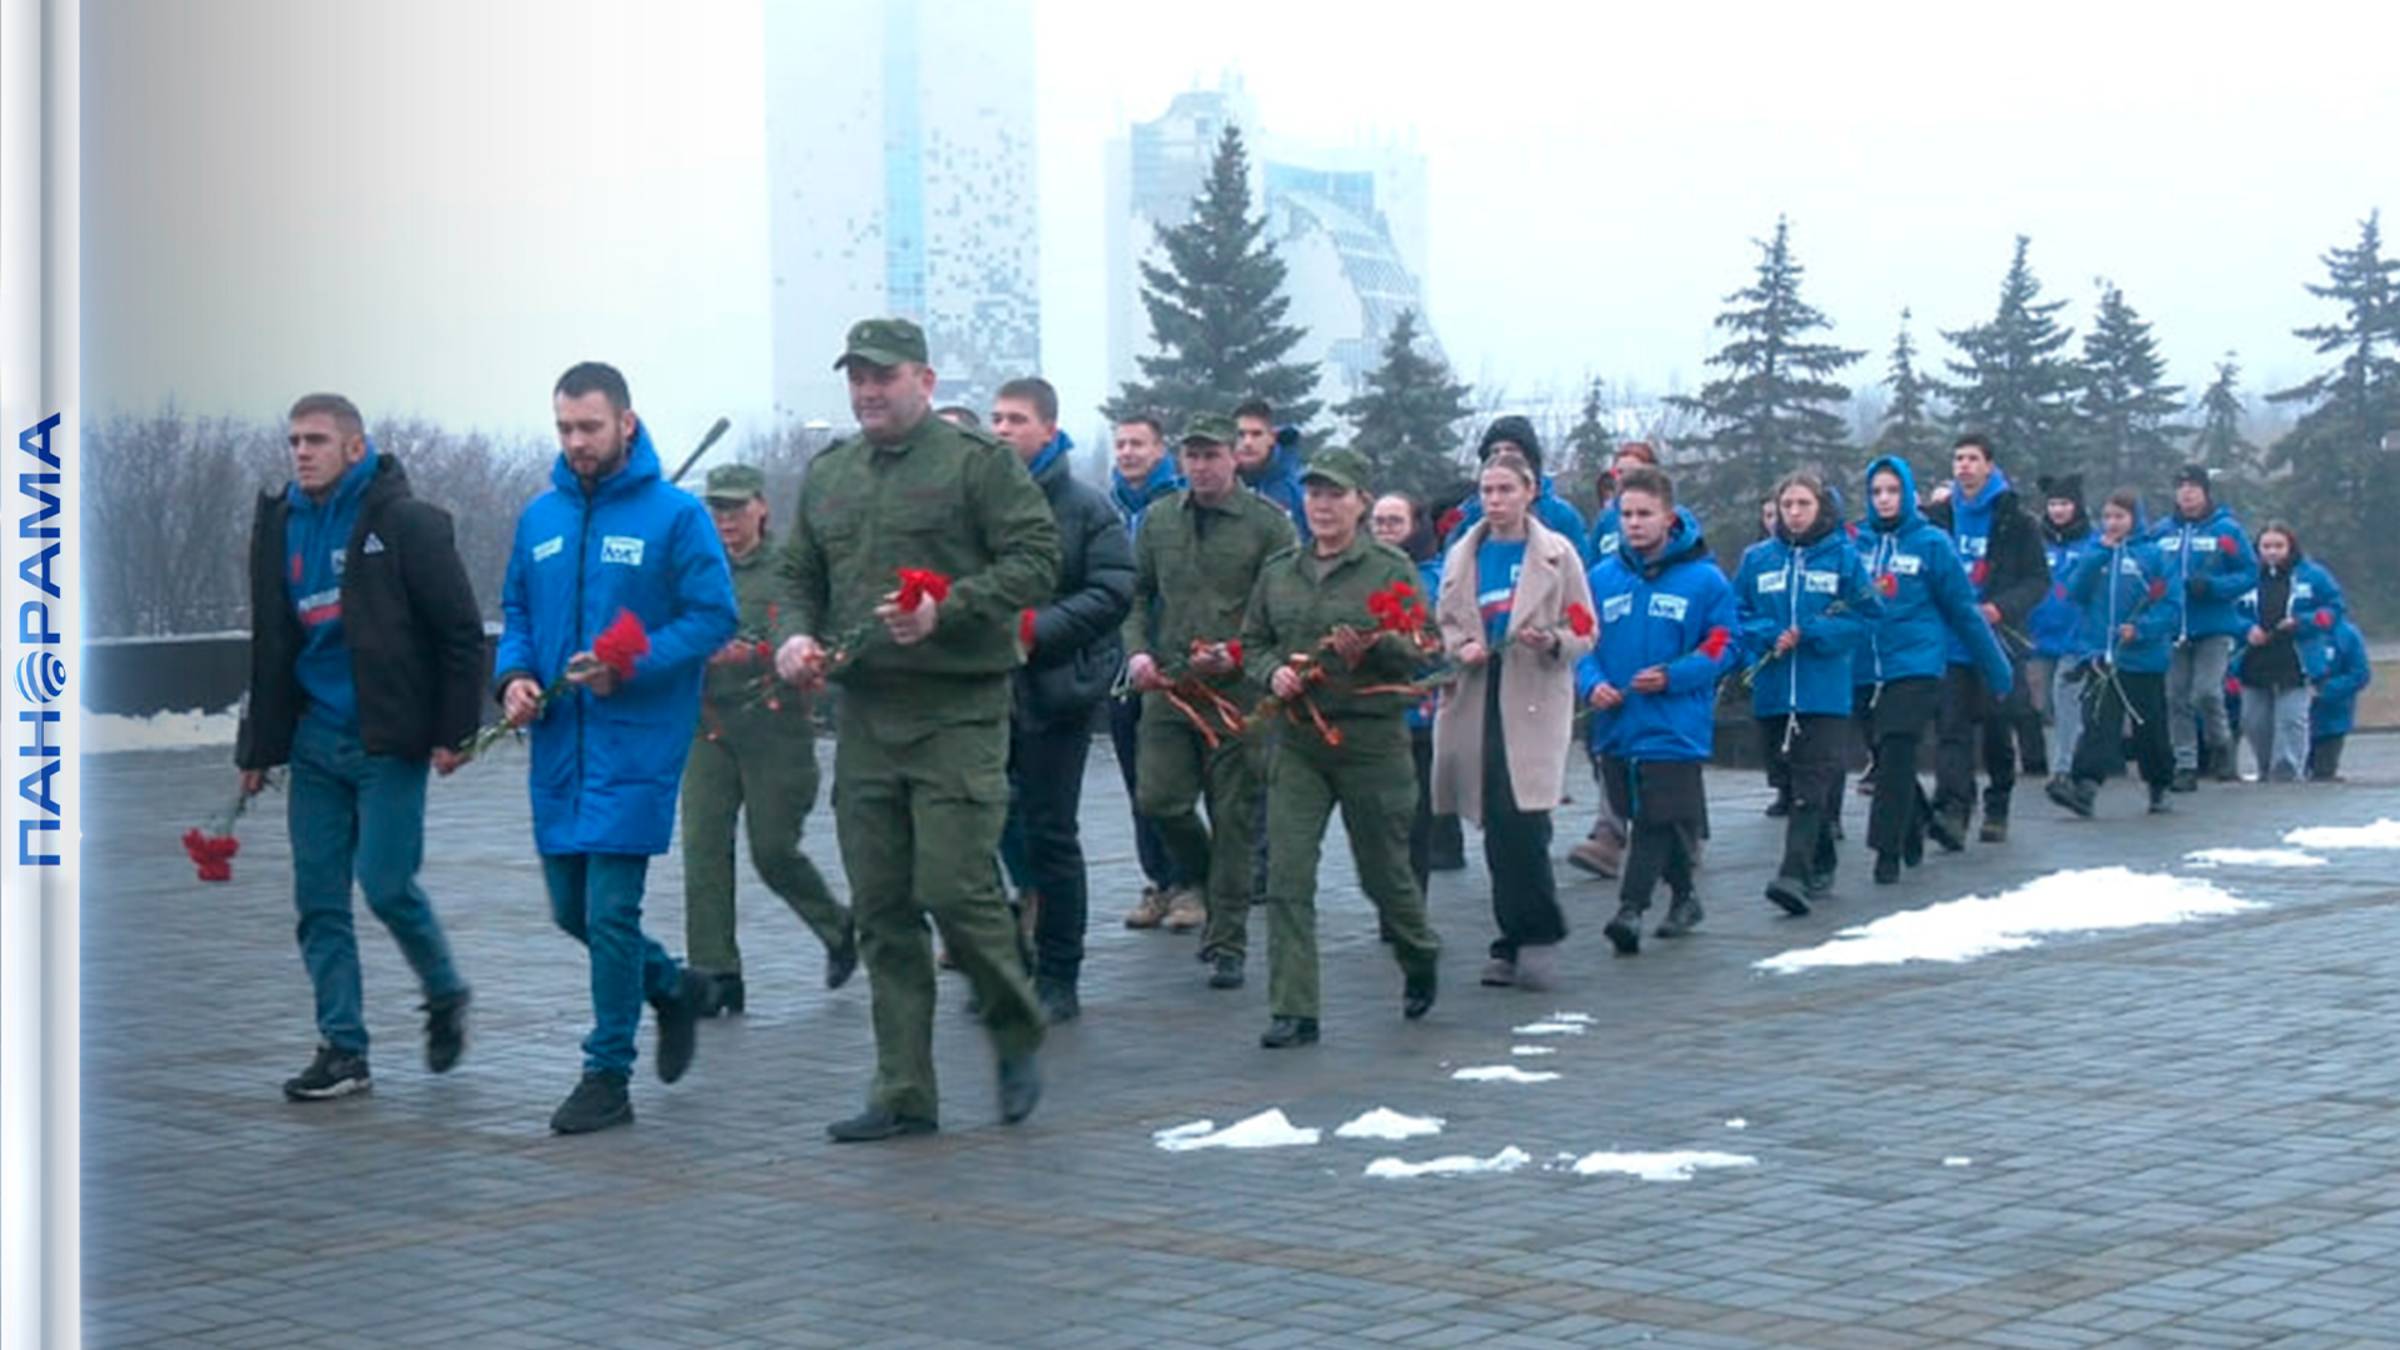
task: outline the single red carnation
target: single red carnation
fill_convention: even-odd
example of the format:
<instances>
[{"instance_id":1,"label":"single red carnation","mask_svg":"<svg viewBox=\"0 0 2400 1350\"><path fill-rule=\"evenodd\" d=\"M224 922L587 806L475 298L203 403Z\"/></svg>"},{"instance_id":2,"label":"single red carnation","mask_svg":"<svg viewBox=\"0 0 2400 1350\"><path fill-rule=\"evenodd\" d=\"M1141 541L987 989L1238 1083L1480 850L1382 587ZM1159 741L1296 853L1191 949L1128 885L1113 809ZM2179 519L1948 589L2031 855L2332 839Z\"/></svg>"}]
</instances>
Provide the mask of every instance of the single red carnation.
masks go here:
<instances>
[{"instance_id":1,"label":"single red carnation","mask_svg":"<svg viewBox=\"0 0 2400 1350\"><path fill-rule=\"evenodd\" d=\"M2331 629L2334 624L2334 616L2330 610L2318 610L2314 617L2314 623L2320 629Z\"/></svg>"},{"instance_id":2,"label":"single red carnation","mask_svg":"<svg viewBox=\"0 0 2400 1350\"><path fill-rule=\"evenodd\" d=\"M2218 535L2217 540L2218 548L2220 552L2229 556L2238 554L2240 547L2239 539L2230 535Z\"/></svg>"},{"instance_id":3,"label":"single red carnation","mask_svg":"<svg viewBox=\"0 0 2400 1350\"><path fill-rule=\"evenodd\" d=\"M941 573L925 569L901 568L897 571L899 586L895 602L901 611L914 611L926 598L940 604L949 597L950 579Z\"/></svg>"},{"instance_id":4,"label":"single red carnation","mask_svg":"<svg viewBox=\"0 0 2400 1350\"><path fill-rule=\"evenodd\" d=\"M2162 578L2151 580L2147 590L2148 598L2153 601L2163 599L2167 592L2167 582Z\"/></svg>"},{"instance_id":5,"label":"single red carnation","mask_svg":"<svg viewBox=\"0 0 2400 1350\"><path fill-rule=\"evenodd\" d=\"M1566 608L1565 615L1570 630L1576 637L1590 637L1596 630L1596 622L1591 610L1580 602L1573 602Z\"/></svg>"},{"instance_id":6,"label":"single red carnation","mask_svg":"<svg viewBox=\"0 0 2400 1350\"><path fill-rule=\"evenodd\" d=\"M1886 572L1877 577L1876 586L1881 595L1888 599L1896 596L1898 588L1896 574Z\"/></svg>"},{"instance_id":7,"label":"single red carnation","mask_svg":"<svg viewBox=\"0 0 2400 1350\"><path fill-rule=\"evenodd\" d=\"M649 638L639 618L628 609L620 609L615 617L594 642L592 650L595 657L615 673L619 681L629 681L633 677L638 660L649 651Z\"/></svg>"},{"instance_id":8,"label":"single red carnation","mask_svg":"<svg viewBox=\"0 0 2400 1350\"><path fill-rule=\"evenodd\" d=\"M1034 649L1037 617L1035 609L1027 608L1021 611L1018 624L1018 637L1021 645L1029 653Z\"/></svg>"},{"instance_id":9,"label":"single red carnation","mask_svg":"<svg viewBox=\"0 0 2400 1350\"><path fill-rule=\"evenodd\" d=\"M1731 633L1725 626L1716 626L1709 630L1698 650L1712 661L1720 660L1730 640Z\"/></svg>"},{"instance_id":10,"label":"single red carnation","mask_svg":"<svg viewBox=\"0 0 2400 1350\"><path fill-rule=\"evenodd\" d=\"M1228 655L1234 667L1238 669L1242 667L1244 659L1243 654L1243 643L1238 639L1230 639L1224 644Z\"/></svg>"},{"instance_id":11,"label":"single red carnation","mask_svg":"<svg viewBox=\"0 0 2400 1350\"><path fill-rule=\"evenodd\" d=\"M1438 536L1445 538L1453 534L1464 517L1463 508L1454 507L1444 512L1438 519L1436 527Z\"/></svg>"},{"instance_id":12,"label":"single red carnation","mask_svg":"<svg viewBox=\"0 0 2400 1350\"><path fill-rule=\"evenodd\" d=\"M1985 584L1989 574L1989 563L1985 560L1978 560L1972 567L1969 574L1972 584L1979 588Z\"/></svg>"}]
</instances>

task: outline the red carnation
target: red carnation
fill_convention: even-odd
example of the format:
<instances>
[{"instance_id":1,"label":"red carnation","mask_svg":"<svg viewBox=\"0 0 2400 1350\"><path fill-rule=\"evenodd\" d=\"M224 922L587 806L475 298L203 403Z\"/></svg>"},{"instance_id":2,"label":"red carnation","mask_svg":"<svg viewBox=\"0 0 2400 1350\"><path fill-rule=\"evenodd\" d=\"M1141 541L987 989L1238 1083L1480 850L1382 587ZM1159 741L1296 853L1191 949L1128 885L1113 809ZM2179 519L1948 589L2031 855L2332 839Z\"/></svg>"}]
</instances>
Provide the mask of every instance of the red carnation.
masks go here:
<instances>
[{"instance_id":1,"label":"red carnation","mask_svg":"<svg viewBox=\"0 0 2400 1350\"><path fill-rule=\"evenodd\" d=\"M1596 622L1591 610L1580 602L1569 603L1565 612L1565 616L1571 632L1578 637L1591 637L1596 630Z\"/></svg>"},{"instance_id":2,"label":"red carnation","mask_svg":"<svg viewBox=\"0 0 2400 1350\"><path fill-rule=\"evenodd\" d=\"M1371 593L1367 601L1368 611L1377 618L1377 629L1413 636L1421 629L1427 616L1425 608L1417 599L1417 589L1406 581L1396 581L1384 589Z\"/></svg>"},{"instance_id":3,"label":"red carnation","mask_svg":"<svg viewBox=\"0 0 2400 1350\"><path fill-rule=\"evenodd\" d=\"M1979 588L1985 584L1989 574L1989 564L1987 560L1978 560L1971 568L1969 574L1972 584Z\"/></svg>"},{"instance_id":4,"label":"red carnation","mask_svg":"<svg viewBox=\"0 0 2400 1350\"><path fill-rule=\"evenodd\" d=\"M1035 645L1037 615L1035 609L1027 608L1021 611L1018 624L1018 636L1020 643L1029 654Z\"/></svg>"},{"instance_id":5,"label":"red carnation","mask_svg":"<svg viewBox=\"0 0 2400 1350\"><path fill-rule=\"evenodd\" d=\"M2167 592L2167 582L2162 578L2151 580L2147 589L2148 598L2153 601L2163 599Z\"/></svg>"},{"instance_id":6,"label":"red carnation","mask_svg":"<svg viewBox=\"0 0 2400 1350\"><path fill-rule=\"evenodd\" d=\"M1243 645L1239 639L1230 639L1224 644L1229 658L1236 669L1242 668L1243 663Z\"/></svg>"},{"instance_id":7,"label":"red carnation","mask_svg":"<svg viewBox=\"0 0 2400 1350\"><path fill-rule=\"evenodd\" d=\"M632 680L638 660L649 652L649 638L639 618L627 609L620 609L614 620L603 630L594 642L592 650L595 658L614 672L619 681Z\"/></svg>"},{"instance_id":8,"label":"red carnation","mask_svg":"<svg viewBox=\"0 0 2400 1350\"><path fill-rule=\"evenodd\" d=\"M1724 625L1710 628L1698 650L1713 662L1721 659L1731 637L1730 631Z\"/></svg>"},{"instance_id":9,"label":"red carnation","mask_svg":"<svg viewBox=\"0 0 2400 1350\"><path fill-rule=\"evenodd\" d=\"M2331 611L2321 609L2315 613L2314 622L2319 629L2329 629L2333 627L2334 617Z\"/></svg>"},{"instance_id":10,"label":"red carnation","mask_svg":"<svg viewBox=\"0 0 2400 1350\"><path fill-rule=\"evenodd\" d=\"M1453 507L1442 514L1438 519L1436 525L1437 534L1445 538L1452 534L1463 520L1464 516L1463 508Z\"/></svg>"},{"instance_id":11,"label":"red carnation","mask_svg":"<svg viewBox=\"0 0 2400 1350\"><path fill-rule=\"evenodd\" d=\"M1888 599L1896 596L1898 588L1896 574L1886 572L1878 576L1876 580L1876 588L1882 596Z\"/></svg>"},{"instance_id":12,"label":"red carnation","mask_svg":"<svg viewBox=\"0 0 2400 1350\"><path fill-rule=\"evenodd\" d=\"M184 833L182 840L188 857L195 863L200 881L226 882L231 880L231 859L238 853L239 841L230 834L206 834L195 826Z\"/></svg>"},{"instance_id":13,"label":"red carnation","mask_svg":"<svg viewBox=\"0 0 2400 1350\"><path fill-rule=\"evenodd\" d=\"M947 600L951 581L943 574L926 569L899 568L897 572L899 586L895 601L898 608L905 612L915 611L927 598L938 604Z\"/></svg>"},{"instance_id":14,"label":"red carnation","mask_svg":"<svg viewBox=\"0 0 2400 1350\"><path fill-rule=\"evenodd\" d=\"M2220 552L2229 556L2238 554L2240 547L2239 539L2229 535L2219 535L2216 540Z\"/></svg>"}]
</instances>

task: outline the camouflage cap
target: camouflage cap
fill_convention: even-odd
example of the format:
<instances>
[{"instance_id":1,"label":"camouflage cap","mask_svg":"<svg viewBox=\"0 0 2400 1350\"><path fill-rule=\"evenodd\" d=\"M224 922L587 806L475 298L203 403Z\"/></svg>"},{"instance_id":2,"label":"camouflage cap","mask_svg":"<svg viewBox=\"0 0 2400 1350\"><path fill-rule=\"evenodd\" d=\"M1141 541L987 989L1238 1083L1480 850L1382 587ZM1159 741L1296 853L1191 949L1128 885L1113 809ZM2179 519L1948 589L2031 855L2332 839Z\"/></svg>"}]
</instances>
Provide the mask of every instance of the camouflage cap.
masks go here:
<instances>
[{"instance_id":1,"label":"camouflage cap","mask_svg":"<svg viewBox=\"0 0 2400 1350\"><path fill-rule=\"evenodd\" d=\"M746 464L724 464L712 468L708 473L702 495L711 504L737 505L765 496L765 477L761 468Z\"/></svg>"},{"instance_id":2,"label":"camouflage cap","mask_svg":"<svg viewBox=\"0 0 2400 1350\"><path fill-rule=\"evenodd\" d=\"M841 369L853 360L862 360L877 366L889 367L911 362L921 364L929 362L924 332L916 323L904 317L863 319L849 329L843 354L834 363L834 369Z\"/></svg>"},{"instance_id":3,"label":"camouflage cap","mask_svg":"<svg viewBox=\"0 0 2400 1350\"><path fill-rule=\"evenodd\" d=\"M1234 420L1218 413L1200 411L1187 418L1178 443L1204 441L1230 446L1236 442L1238 433Z\"/></svg>"},{"instance_id":4,"label":"camouflage cap","mask_svg":"<svg viewBox=\"0 0 2400 1350\"><path fill-rule=\"evenodd\" d=\"M1319 453L1305 465L1301 474L1303 485L1312 480L1322 480L1348 490L1357 491L1367 487L1368 467L1363 457L1353 450L1333 449Z\"/></svg>"}]
</instances>

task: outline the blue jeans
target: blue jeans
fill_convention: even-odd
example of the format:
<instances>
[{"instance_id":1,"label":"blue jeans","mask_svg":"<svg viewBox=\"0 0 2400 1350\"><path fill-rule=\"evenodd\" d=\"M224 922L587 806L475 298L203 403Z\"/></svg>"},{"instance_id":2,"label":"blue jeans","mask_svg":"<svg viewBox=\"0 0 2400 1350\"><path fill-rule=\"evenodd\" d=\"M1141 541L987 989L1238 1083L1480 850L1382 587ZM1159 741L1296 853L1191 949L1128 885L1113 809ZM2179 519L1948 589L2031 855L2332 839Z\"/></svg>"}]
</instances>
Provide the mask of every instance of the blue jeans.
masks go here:
<instances>
[{"instance_id":1,"label":"blue jeans","mask_svg":"<svg viewBox=\"0 0 2400 1350\"><path fill-rule=\"evenodd\" d=\"M681 979L681 966L640 929L648 857L617 854L544 855L541 860L556 925L588 948L594 1027L583 1043L586 1073L628 1074L636 1058L635 1039L645 998L661 1000L675 995Z\"/></svg>"},{"instance_id":2,"label":"blue jeans","mask_svg":"<svg viewBox=\"0 0 2400 1350\"><path fill-rule=\"evenodd\" d=\"M314 990L317 1024L322 1041L344 1052L365 1054L369 1040L362 1017L362 984L351 901L354 878L371 911L388 927L431 1002L454 996L467 988L454 969L446 938L416 878L422 857L428 761L367 754L356 733L305 717L294 734L287 819L292 854L298 943Z\"/></svg>"}]
</instances>

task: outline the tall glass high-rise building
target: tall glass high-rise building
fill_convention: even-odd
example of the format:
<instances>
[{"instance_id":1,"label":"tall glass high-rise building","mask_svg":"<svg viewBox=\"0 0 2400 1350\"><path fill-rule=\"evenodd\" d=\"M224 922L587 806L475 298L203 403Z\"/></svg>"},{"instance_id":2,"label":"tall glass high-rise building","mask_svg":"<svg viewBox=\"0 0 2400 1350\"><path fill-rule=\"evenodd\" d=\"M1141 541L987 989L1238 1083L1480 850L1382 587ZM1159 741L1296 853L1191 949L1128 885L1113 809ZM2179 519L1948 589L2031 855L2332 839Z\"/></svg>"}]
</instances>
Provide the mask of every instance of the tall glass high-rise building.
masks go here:
<instances>
[{"instance_id":1,"label":"tall glass high-rise building","mask_svg":"<svg viewBox=\"0 0 2400 1350\"><path fill-rule=\"evenodd\" d=\"M924 324L942 399L982 407L1000 381L1040 370L1034 130L1034 42L1029 0L982 0L970 6L916 0L861 0L847 5L765 5L765 98L776 413L783 420L849 422L845 382L830 367L848 323L869 315L900 314Z\"/></svg>"}]
</instances>

